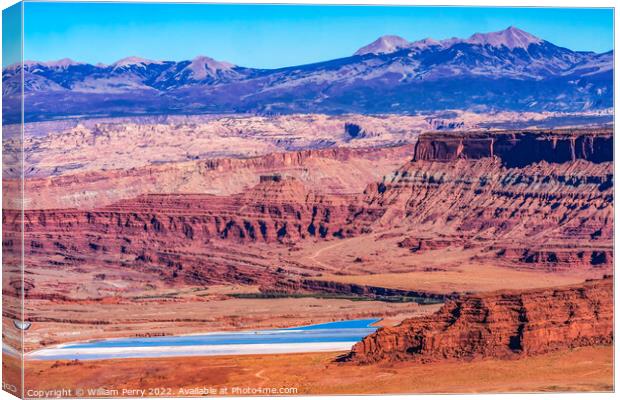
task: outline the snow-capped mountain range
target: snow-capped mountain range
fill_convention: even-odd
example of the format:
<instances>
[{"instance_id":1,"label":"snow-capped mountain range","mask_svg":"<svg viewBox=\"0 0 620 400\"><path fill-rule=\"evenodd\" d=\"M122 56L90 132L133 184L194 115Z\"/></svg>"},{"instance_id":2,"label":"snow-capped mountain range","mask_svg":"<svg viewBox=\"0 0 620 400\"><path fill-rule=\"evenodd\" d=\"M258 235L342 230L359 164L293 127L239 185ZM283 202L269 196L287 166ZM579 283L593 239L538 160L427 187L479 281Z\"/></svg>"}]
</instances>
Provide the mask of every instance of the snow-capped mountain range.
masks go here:
<instances>
[{"instance_id":1,"label":"snow-capped mountain range","mask_svg":"<svg viewBox=\"0 0 620 400\"><path fill-rule=\"evenodd\" d=\"M382 36L372 43L358 50L354 55L377 54L386 54L406 49L415 52L424 50L434 46L438 49L446 49L458 43L463 43L475 45L487 46L498 48L505 47L511 50L518 48L527 50L531 44L538 45L542 43L542 40L526 32L512 26L502 31L489 33L477 33L466 39L452 38L438 41L432 38L428 38L413 42L409 42L405 39L401 37L393 35Z\"/></svg>"},{"instance_id":2,"label":"snow-capped mountain range","mask_svg":"<svg viewBox=\"0 0 620 400\"><path fill-rule=\"evenodd\" d=\"M581 111L612 107L613 52L601 53L574 51L560 47L514 27L502 31L490 33L477 33L466 39L453 38L442 40L427 39L410 42L398 36L383 36L348 57L313 64L273 69L246 68L202 56L186 61L154 61L131 56L109 65L93 65L65 59L54 62L26 61L23 65L24 90L28 122L77 115L98 116L176 113L270 113L314 112L333 113L411 113L446 109L536 111ZM18 118L14 111L19 99L22 67L21 63L3 69L3 90L5 121Z\"/></svg>"}]
</instances>

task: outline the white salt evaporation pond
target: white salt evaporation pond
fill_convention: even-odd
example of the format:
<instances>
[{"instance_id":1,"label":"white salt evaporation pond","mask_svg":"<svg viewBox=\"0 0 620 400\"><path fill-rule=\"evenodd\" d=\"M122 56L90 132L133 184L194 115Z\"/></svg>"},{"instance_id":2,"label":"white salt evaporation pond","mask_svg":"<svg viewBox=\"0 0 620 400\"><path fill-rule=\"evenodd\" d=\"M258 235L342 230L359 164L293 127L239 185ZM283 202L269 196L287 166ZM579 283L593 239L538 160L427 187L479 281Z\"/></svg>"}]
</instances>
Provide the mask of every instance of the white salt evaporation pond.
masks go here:
<instances>
[{"instance_id":1,"label":"white salt evaporation pond","mask_svg":"<svg viewBox=\"0 0 620 400\"><path fill-rule=\"evenodd\" d=\"M357 319L293 328L269 330L218 332L204 334L145 338L122 338L63 344L36 350L27 354L26 358L32 360L78 360L191 356L238 355L249 354L275 354L308 352L347 351L357 342L375 331L379 327L373 326L380 319Z\"/></svg>"}]
</instances>

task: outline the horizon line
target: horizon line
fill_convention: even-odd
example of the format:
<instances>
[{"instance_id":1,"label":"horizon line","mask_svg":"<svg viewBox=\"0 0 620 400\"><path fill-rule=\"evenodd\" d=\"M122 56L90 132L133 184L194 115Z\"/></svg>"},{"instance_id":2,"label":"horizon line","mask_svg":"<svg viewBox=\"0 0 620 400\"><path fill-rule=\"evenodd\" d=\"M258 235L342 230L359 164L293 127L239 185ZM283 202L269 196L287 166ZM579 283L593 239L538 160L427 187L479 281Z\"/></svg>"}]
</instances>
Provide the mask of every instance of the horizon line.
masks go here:
<instances>
[{"instance_id":1,"label":"horizon line","mask_svg":"<svg viewBox=\"0 0 620 400\"><path fill-rule=\"evenodd\" d=\"M191 61L201 58L206 58L219 63L230 63L234 67L263 70L275 70L283 68L311 65L329 61L359 56L355 54L346 55L335 58L330 58L308 63L292 65L287 65L270 68L252 67L250 66L237 64L228 60L220 60L204 54L198 54L191 58L177 59L149 59L136 54L131 54L120 58L111 63L99 62L93 63L76 60L70 57L65 57L54 60L41 60L29 59L3 66L3 70L20 65L33 64L52 64L64 62L70 62L70 65L89 65L99 67L110 67L121 62L121 61L133 58L138 59L152 63L177 63ZM585 53L604 54L615 51L613 47L607 51L597 52L593 50L574 50L567 47L559 46L540 37L534 35L514 25L509 25L508 27L498 31L480 32L476 31L468 37L448 37L436 40L439 42L446 41L453 39L468 40L477 35L486 35L503 32L512 28L519 30L560 48L565 48L574 52ZM386 33L377 37L375 41L385 37L394 36L406 40L409 44L435 38L427 37L411 41L403 36L392 33ZM358 47L358 50L375 42L374 41Z\"/></svg>"}]
</instances>

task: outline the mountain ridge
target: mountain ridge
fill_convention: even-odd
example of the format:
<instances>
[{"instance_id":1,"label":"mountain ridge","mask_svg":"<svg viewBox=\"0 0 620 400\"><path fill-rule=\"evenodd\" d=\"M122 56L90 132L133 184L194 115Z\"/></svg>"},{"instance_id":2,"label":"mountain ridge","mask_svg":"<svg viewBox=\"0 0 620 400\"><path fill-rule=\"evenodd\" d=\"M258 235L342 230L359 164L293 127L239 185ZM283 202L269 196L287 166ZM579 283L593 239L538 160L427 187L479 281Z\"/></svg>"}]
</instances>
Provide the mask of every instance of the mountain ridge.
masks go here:
<instances>
[{"instance_id":1,"label":"mountain ridge","mask_svg":"<svg viewBox=\"0 0 620 400\"><path fill-rule=\"evenodd\" d=\"M384 36L364 47L351 56L310 64L272 69L249 68L202 56L182 61L155 61L134 57L127 57L109 65L93 65L65 59L53 62L29 61L23 65L25 104L32 112L25 117L26 121L62 118L71 115L127 115L191 113L276 113L320 112L330 114L355 113L396 113L403 114L450 109L477 111L581 111L612 107L613 50L606 53L580 52L560 47L514 27L502 31L475 34L466 39L455 38L438 41L431 39L409 42L397 36ZM19 97L22 65L3 69L5 110L9 120L17 117L11 108Z\"/></svg>"},{"instance_id":2,"label":"mountain ridge","mask_svg":"<svg viewBox=\"0 0 620 400\"><path fill-rule=\"evenodd\" d=\"M388 54L400 50L406 49L417 50L435 46L446 48L458 43L464 43L482 45L488 45L492 47L500 47L504 46L511 49L518 48L527 49L530 44L540 44L543 40L531 34L513 26L511 26L501 31L485 33L476 33L465 39L454 37L448 39L438 40L430 38L409 42L405 39L396 35L388 35L382 36L373 42L359 49L353 55L376 54Z\"/></svg>"}]
</instances>

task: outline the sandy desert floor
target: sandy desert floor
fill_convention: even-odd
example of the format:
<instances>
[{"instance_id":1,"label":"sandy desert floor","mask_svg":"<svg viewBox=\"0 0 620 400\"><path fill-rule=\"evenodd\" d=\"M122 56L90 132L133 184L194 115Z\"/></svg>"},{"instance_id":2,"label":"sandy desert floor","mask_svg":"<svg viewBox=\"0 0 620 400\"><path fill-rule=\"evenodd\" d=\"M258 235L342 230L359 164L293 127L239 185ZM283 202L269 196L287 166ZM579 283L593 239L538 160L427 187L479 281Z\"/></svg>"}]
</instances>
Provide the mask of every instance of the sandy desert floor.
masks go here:
<instances>
[{"instance_id":1,"label":"sandy desert floor","mask_svg":"<svg viewBox=\"0 0 620 400\"><path fill-rule=\"evenodd\" d=\"M297 252L290 253L283 258L295 259L304 265L322 267L326 272L316 279L336 282L378 286L396 289L439 293L492 291L506 289L523 289L564 285L581 282L586 279L601 277L610 270L577 269L562 271L552 271L526 268L522 265L518 268L511 268L504 262L486 256L481 246L468 249L456 246L450 248L414 253L405 248L401 248L396 244L405 237L407 230L401 232L377 233L339 240L319 242L307 245ZM493 242L487 241L487 246Z\"/></svg>"},{"instance_id":2,"label":"sandy desert floor","mask_svg":"<svg viewBox=\"0 0 620 400\"><path fill-rule=\"evenodd\" d=\"M605 346L560 351L544 355L514 360L486 360L467 362L442 362L430 364L399 363L395 364L359 366L336 362L339 353L327 353L222 357L214 357L66 362L29 362L26 367L26 388L42 390L57 389L141 389L160 388L170 391L170 395L179 395L181 389L209 388L226 389L231 396L236 388L246 389L269 388L292 388L299 394L441 393L522 392L613 391L613 347Z\"/></svg>"}]
</instances>

